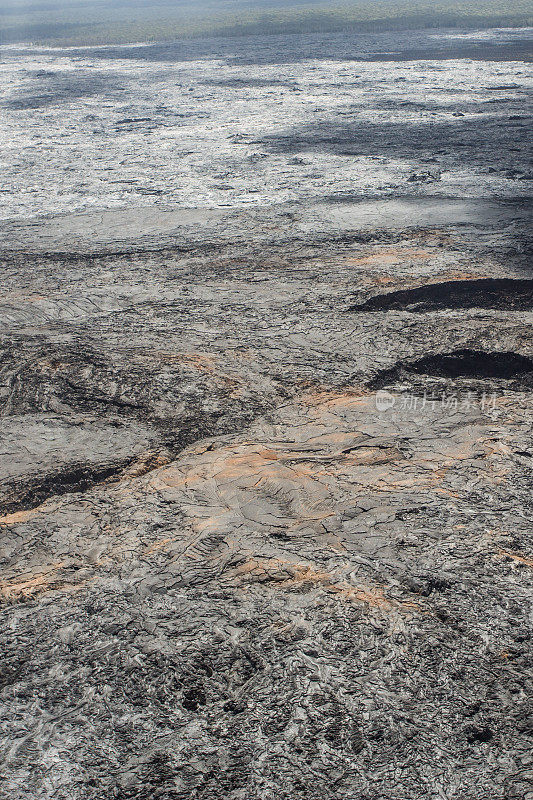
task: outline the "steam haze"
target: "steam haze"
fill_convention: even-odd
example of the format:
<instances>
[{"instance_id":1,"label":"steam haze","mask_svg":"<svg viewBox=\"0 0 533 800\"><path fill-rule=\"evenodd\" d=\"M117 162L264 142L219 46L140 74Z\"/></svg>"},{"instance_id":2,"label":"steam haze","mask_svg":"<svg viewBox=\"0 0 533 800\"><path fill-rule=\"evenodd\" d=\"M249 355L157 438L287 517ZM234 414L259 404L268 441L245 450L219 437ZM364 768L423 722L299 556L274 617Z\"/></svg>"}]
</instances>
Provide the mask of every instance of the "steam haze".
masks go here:
<instances>
[{"instance_id":1,"label":"steam haze","mask_svg":"<svg viewBox=\"0 0 533 800\"><path fill-rule=\"evenodd\" d=\"M441 0L431 3L426 0L358 0L347 2L340 0L304 0L295 4L277 0L204 0L197 2L162 0L152 4L143 0L120 0L88 2L84 0L41 2L22 2L18 0L7 0L0 5L0 43L31 42L45 44L87 45L166 40L212 36L223 37L272 34L341 31L374 32L389 30L457 28L526 27L533 24L533 3L529 0L516 0L506 3L501 0L483 0L479 2L464 0Z\"/></svg>"}]
</instances>

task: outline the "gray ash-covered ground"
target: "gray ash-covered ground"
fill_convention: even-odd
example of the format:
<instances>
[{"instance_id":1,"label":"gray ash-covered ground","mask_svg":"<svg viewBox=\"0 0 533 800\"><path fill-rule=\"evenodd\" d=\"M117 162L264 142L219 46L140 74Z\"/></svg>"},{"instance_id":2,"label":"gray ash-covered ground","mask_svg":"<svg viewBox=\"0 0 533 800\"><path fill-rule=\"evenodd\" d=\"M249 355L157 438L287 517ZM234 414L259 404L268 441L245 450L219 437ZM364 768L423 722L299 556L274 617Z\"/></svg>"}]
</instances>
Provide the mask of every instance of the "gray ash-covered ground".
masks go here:
<instances>
[{"instance_id":1,"label":"gray ash-covered ground","mask_svg":"<svg viewBox=\"0 0 533 800\"><path fill-rule=\"evenodd\" d=\"M266 143L250 177L278 202L241 206L237 194L199 210L143 204L133 192L131 206L117 208L112 186L92 213L27 218L13 206L1 231L3 289L0 320L0 535L1 539L0 796L15 800L461 800L531 800L533 794L531 687L531 591L533 316L525 168L489 189L480 177L478 196L464 189L476 183L477 160L456 161L457 193L407 179L426 169L412 152L396 184L365 199L348 197L317 146L296 160L312 159L317 175L298 187L298 162L285 174L291 197L269 182L276 170L273 140L257 118L256 138ZM499 69L523 76L526 64L485 62L486 80L498 86ZM330 98L338 64L299 62L302 73L328 75ZM53 161L41 165L61 199L62 163L58 144ZM74 138L81 103L93 101L78 92L63 123ZM243 75L219 68L220 92L234 92ZM259 107L265 86L259 67L249 87ZM332 194L309 196L322 168ZM90 175L86 186L71 186L80 203L95 189ZM238 148L234 143L218 157L227 169ZM134 145L146 160L152 143L139 138ZM196 178L208 158L197 143ZM238 101L223 124L236 128ZM436 68L417 63L418 81ZM27 211L38 201L27 193L22 202ZM445 64L449 90L456 67ZM355 181L372 176L352 166ZM150 116L135 107L127 119ZM457 61L457 74L476 68ZM152 180L164 180L153 162Z\"/></svg>"}]
</instances>

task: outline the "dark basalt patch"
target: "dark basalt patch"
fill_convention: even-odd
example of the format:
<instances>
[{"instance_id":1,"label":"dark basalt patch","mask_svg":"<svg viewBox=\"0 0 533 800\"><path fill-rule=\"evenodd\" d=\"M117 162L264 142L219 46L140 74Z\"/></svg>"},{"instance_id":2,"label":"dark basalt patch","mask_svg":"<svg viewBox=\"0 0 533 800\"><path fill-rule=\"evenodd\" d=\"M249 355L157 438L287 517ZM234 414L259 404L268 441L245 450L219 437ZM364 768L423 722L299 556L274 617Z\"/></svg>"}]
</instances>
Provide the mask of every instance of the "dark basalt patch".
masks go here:
<instances>
[{"instance_id":1,"label":"dark basalt patch","mask_svg":"<svg viewBox=\"0 0 533 800\"><path fill-rule=\"evenodd\" d=\"M511 352L489 352L467 349L463 349L446 353L432 354L411 362L400 362L394 366L377 374L368 385L371 389L379 389L399 381L411 381L418 376L452 379L467 379L481 381L508 381L507 388L516 389L532 388L533 384L533 359Z\"/></svg>"},{"instance_id":2,"label":"dark basalt patch","mask_svg":"<svg viewBox=\"0 0 533 800\"><path fill-rule=\"evenodd\" d=\"M112 464L97 466L85 464L72 465L52 473L40 476L31 476L22 481L17 481L1 487L2 495L0 502L0 514L8 514L36 507L51 497L72 493L84 492L101 483L118 478L124 470L135 463L134 457ZM159 465L155 458L152 465L146 464L146 472Z\"/></svg>"},{"instance_id":3,"label":"dark basalt patch","mask_svg":"<svg viewBox=\"0 0 533 800\"><path fill-rule=\"evenodd\" d=\"M468 742L471 744L478 743L485 743L490 741L493 737L493 731L487 726L483 726L469 725L464 729L464 733Z\"/></svg>"},{"instance_id":4,"label":"dark basalt patch","mask_svg":"<svg viewBox=\"0 0 533 800\"><path fill-rule=\"evenodd\" d=\"M533 279L500 279L484 278L486 279L451 281L431 284L410 289L396 291L371 297L363 303L350 306L349 311L376 311L405 310L411 312L423 312L444 309L458 309L479 308L509 310L533 310Z\"/></svg>"}]
</instances>

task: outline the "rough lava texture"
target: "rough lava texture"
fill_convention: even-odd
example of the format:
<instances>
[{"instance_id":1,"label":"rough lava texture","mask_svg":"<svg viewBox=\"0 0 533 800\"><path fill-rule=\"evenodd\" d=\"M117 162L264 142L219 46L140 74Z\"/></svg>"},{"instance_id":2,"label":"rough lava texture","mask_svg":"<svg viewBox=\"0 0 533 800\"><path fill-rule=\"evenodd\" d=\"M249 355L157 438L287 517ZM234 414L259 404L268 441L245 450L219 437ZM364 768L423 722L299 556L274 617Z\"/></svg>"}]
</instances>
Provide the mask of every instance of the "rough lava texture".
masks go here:
<instances>
[{"instance_id":1,"label":"rough lava texture","mask_svg":"<svg viewBox=\"0 0 533 800\"><path fill-rule=\"evenodd\" d=\"M1 721L4 796L18 800L187 800L445 798L511 800L531 799L530 635L529 631L532 431L530 282L472 235L454 225L357 235L299 234L285 216L273 216L260 235L247 218L227 222L218 233L187 232L174 247L120 245L92 253L42 252L34 225L27 249L5 253L1 372L2 456L0 494L2 550ZM479 279L490 283L492 294L478 295Z\"/></svg>"},{"instance_id":2,"label":"rough lava texture","mask_svg":"<svg viewBox=\"0 0 533 800\"><path fill-rule=\"evenodd\" d=\"M262 37L67 50L29 46L1 48L0 380L0 800L533 800L531 661L533 297L531 202L531 29Z\"/></svg>"}]
</instances>

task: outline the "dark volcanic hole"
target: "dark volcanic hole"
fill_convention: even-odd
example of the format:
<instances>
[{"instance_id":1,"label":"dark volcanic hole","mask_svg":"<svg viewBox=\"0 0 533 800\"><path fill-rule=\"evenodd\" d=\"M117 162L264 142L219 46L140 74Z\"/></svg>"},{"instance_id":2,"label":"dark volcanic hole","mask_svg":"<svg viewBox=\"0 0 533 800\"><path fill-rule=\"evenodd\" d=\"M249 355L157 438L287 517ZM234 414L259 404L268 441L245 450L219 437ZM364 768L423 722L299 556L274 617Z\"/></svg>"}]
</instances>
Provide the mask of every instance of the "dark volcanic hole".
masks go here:
<instances>
[{"instance_id":1,"label":"dark volcanic hole","mask_svg":"<svg viewBox=\"0 0 533 800\"><path fill-rule=\"evenodd\" d=\"M193 687L184 692L182 703L183 707L191 711L197 711L198 707L206 704L206 697L204 691L201 687Z\"/></svg>"},{"instance_id":2,"label":"dark volcanic hole","mask_svg":"<svg viewBox=\"0 0 533 800\"><path fill-rule=\"evenodd\" d=\"M432 354L412 362L400 362L392 368L382 371L368 384L370 388L377 389L399 381L412 380L415 375L453 379L462 378L484 380L499 380L518 381L518 388L533 386L533 359L511 352L492 352L464 349L448 353Z\"/></svg>"},{"instance_id":3,"label":"dark volcanic hole","mask_svg":"<svg viewBox=\"0 0 533 800\"><path fill-rule=\"evenodd\" d=\"M467 726L464 731L468 742L472 744L478 742L485 743L489 741L493 738L493 731L487 726L482 727L473 725L471 726Z\"/></svg>"},{"instance_id":4,"label":"dark volcanic hole","mask_svg":"<svg viewBox=\"0 0 533 800\"><path fill-rule=\"evenodd\" d=\"M406 310L412 312L422 312L443 309L483 308L507 310L533 310L533 279L487 279L453 281L431 284L406 290L396 291L371 297L364 303L351 306L349 311L373 311Z\"/></svg>"}]
</instances>

